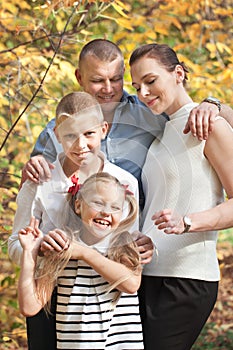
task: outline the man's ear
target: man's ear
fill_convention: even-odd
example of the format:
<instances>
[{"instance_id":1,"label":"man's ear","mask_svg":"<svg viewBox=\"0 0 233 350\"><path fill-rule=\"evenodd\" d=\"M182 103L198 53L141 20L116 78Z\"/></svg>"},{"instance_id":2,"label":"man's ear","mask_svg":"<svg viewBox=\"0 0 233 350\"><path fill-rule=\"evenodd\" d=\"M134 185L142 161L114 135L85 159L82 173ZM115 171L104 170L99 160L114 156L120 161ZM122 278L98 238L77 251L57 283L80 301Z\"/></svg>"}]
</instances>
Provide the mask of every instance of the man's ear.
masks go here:
<instances>
[{"instance_id":1,"label":"man's ear","mask_svg":"<svg viewBox=\"0 0 233 350\"><path fill-rule=\"evenodd\" d=\"M77 80L80 85L81 87L82 85L82 80L80 72L80 70L78 67L75 71L75 75Z\"/></svg>"},{"instance_id":2,"label":"man's ear","mask_svg":"<svg viewBox=\"0 0 233 350\"><path fill-rule=\"evenodd\" d=\"M108 131L109 126L107 122L105 121L104 121L101 126L102 135L101 139L104 140Z\"/></svg>"},{"instance_id":3,"label":"man's ear","mask_svg":"<svg viewBox=\"0 0 233 350\"><path fill-rule=\"evenodd\" d=\"M75 201L74 208L76 214L79 215L81 214L81 203L80 199L76 199Z\"/></svg>"},{"instance_id":4,"label":"man's ear","mask_svg":"<svg viewBox=\"0 0 233 350\"><path fill-rule=\"evenodd\" d=\"M61 143L59 135L59 133L56 126L55 126L53 130L56 137L59 143Z\"/></svg>"}]
</instances>

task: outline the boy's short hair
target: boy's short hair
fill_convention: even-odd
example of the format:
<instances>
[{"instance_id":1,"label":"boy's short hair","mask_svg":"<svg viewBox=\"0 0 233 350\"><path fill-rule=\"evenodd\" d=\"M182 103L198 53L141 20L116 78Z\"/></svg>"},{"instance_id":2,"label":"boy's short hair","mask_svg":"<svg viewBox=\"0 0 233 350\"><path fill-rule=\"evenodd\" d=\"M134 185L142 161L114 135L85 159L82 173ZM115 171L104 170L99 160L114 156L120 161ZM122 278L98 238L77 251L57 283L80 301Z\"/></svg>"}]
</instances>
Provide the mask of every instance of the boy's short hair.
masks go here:
<instances>
[{"instance_id":1,"label":"boy's short hair","mask_svg":"<svg viewBox=\"0 0 233 350\"><path fill-rule=\"evenodd\" d=\"M65 95L60 101L57 106L56 111L56 123L57 125L59 119L59 123L60 123L60 119L61 117L65 118L74 117L74 116L82 111L86 111L95 109L97 114L97 117L101 123L104 120L101 108L98 102L93 96L88 93L84 92L72 92L72 93Z\"/></svg>"}]
</instances>

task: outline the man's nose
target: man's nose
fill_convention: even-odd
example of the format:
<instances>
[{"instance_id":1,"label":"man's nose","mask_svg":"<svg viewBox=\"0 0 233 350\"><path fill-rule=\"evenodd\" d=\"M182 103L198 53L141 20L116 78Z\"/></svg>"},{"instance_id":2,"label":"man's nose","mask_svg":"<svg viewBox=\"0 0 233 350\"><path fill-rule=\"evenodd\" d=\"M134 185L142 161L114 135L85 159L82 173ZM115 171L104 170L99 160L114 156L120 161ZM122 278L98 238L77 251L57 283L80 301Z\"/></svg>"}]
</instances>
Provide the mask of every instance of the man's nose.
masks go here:
<instances>
[{"instance_id":1,"label":"man's nose","mask_svg":"<svg viewBox=\"0 0 233 350\"><path fill-rule=\"evenodd\" d=\"M110 93L112 90L112 84L110 80L106 80L104 83L103 87L103 91L107 93Z\"/></svg>"}]
</instances>

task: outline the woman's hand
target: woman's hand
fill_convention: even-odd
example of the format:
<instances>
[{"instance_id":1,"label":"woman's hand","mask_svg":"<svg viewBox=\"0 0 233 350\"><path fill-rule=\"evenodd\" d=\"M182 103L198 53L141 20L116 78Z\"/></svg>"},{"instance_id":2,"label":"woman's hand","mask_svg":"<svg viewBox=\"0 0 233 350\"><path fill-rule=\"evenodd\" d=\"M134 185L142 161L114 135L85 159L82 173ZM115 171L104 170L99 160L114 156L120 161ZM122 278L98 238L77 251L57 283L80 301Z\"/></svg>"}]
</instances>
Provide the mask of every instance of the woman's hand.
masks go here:
<instances>
[{"instance_id":1,"label":"woman's hand","mask_svg":"<svg viewBox=\"0 0 233 350\"><path fill-rule=\"evenodd\" d=\"M184 231L185 226L184 228L183 216L174 212L172 209L164 209L164 210L156 212L152 217L152 219L159 230L164 230L164 233L169 234L182 234Z\"/></svg>"}]
</instances>

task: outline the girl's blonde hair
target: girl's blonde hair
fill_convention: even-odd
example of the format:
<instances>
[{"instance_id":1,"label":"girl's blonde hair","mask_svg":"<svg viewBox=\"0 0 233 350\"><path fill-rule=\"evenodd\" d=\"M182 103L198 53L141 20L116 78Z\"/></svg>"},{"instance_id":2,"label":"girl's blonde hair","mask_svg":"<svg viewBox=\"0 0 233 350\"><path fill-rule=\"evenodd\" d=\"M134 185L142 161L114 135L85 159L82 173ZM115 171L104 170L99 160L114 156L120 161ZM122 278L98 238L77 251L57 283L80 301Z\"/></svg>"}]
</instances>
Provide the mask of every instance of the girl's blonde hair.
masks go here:
<instances>
[{"instance_id":1,"label":"girl's blonde hair","mask_svg":"<svg viewBox=\"0 0 233 350\"><path fill-rule=\"evenodd\" d=\"M128 215L120 223L115 231L108 248L106 256L111 260L121 263L127 266L133 273L137 274L141 273L140 255L136 244L132 236L128 231L136 219L138 212L138 207L137 202L133 194L113 176L105 172L101 172L91 176L87 179L85 181L75 196L77 199L82 200L85 196L85 192L89 189L89 185L99 182L106 183L112 183L119 187L119 190L123 191L125 196L125 200L128 204ZM55 252L52 252L44 258L43 268L38 270L37 291L39 299L45 307L46 311L49 311L50 305L46 303L53 290L60 272L64 269L71 257L71 244L69 248L59 253ZM115 288L119 284L128 279L131 274L129 274L109 287L106 291L108 292ZM71 243L75 238L79 232L72 232L68 229L66 231ZM120 297L121 293L117 292L113 301L114 304Z\"/></svg>"}]
</instances>

